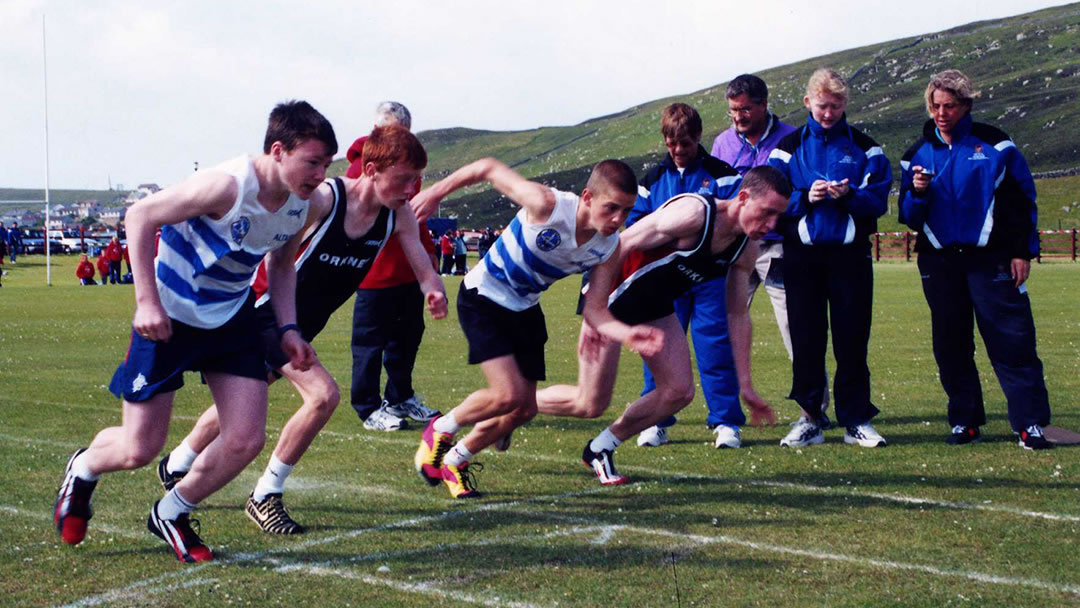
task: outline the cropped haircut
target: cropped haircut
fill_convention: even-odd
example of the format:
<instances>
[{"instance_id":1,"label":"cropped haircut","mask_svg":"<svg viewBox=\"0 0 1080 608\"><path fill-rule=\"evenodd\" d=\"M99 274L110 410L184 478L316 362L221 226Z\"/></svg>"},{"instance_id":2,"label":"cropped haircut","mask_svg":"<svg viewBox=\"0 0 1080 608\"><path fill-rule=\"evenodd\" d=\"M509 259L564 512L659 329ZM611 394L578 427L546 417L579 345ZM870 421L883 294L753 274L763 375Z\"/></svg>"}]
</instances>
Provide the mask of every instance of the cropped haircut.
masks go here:
<instances>
[{"instance_id":1,"label":"cropped haircut","mask_svg":"<svg viewBox=\"0 0 1080 608\"><path fill-rule=\"evenodd\" d=\"M926 109L929 114L933 114L931 106L933 91L942 90L951 94L960 102L968 107L969 112L972 106L974 98L979 97L980 93L974 90L974 84L968 76L956 69L948 69L932 76L925 92Z\"/></svg>"},{"instance_id":2,"label":"cropped haircut","mask_svg":"<svg viewBox=\"0 0 1080 608\"><path fill-rule=\"evenodd\" d=\"M843 98L845 101L849 99L847 84L843 78L834 70L827 68L818 68L811 76L808 82L806 92L806 96L811 98L820 93L825 93Z\"/></svg>"},{"instance_id":3,"label":"cropped haircut","mask_svg":"<svg viewBox=\"0 0 1080 608\"><path fill-rule=\"evenodd\" d=\"M276 105L270 114L264 142L264 153L269 153L274 142L280 141L288 153L306 140L313 139L321 142L326 146L328 155L332 156L337 153L338 146L332 125L326 118L308 103L304 101L293 100Z\"/></svg>"},{"instance_id":4,"label":"cropped haircut","mask_svg":"<svg viewBox=\"0 0 1080 608\"><path fill-rule=\"evenodd\" d=\"M598 163L594 166L585 187L593 193L606 191L610 188L620 193L636 195L637 191L637 179L632 169L625 162L615 159L608 159Z\"/></svg>"},{"instance_id":5,"label":"cropped haircut","mask_svg":"<svg viewBox=\"0 0 1080 608\"><path fill-rule=\"evenodd\" d=\"M763 165L751 169L743 176L740 188L754 198L763 196L769 191L775 192L785 198L790 198L792 191L792 187L788 179L783 172L773 166Z\"/></svg>"},{"instance_id":6,"label":"cropped haircut","mask_svg":"<svg viewBox=\"0 0 1080 608\"><path fill-rule=\"evenodd\" d=\"M378 104L375 111L374 126L378 127L383 126L388 126L392 124L397 124L407 129L411 130L411 114L407 108L401 103L394 101L385 101Z\"/></svg>"},{"instance_id":7,"label":"cropped haircut","mask_svg":"<svg viewBox=\"0 0 1080 608\"><path fill-rule=\"evenodd\" d=\"M664 108L662 113L661 130L663 136L667 139L676 140L686 136L698 141L702 133L702 123L699 113L692 107L683 103L674 103Z\"/></svg>"},{"instance_id":8,"label":"cropped haircut","mask_svg":"<svg viewBox=\"0 0 1080 608\"><path fill-rule=\"evenodd\" d=\"M727 88L726 95L726 99L732 99L744 94L747 95L751 102L758 105L763 105L767 104L768 94L768 89L766 83L760 78L751 74L742 74L733 79L729 84Z\"/></svg>"},{"instance_id":9,"label":"cropped haircut","mask_svg":"<svg viewBox=\"0 0 1080 608\"><path fill-rule=\"evenodd\" d=\"M382 171L396 164L402 164L417 170L424 169L427 164L427 155L425 149L416 136L403 126L395 125L374 128L364 143L362 163L374 163L377 171Z\"/></svg>"}]
</instances>

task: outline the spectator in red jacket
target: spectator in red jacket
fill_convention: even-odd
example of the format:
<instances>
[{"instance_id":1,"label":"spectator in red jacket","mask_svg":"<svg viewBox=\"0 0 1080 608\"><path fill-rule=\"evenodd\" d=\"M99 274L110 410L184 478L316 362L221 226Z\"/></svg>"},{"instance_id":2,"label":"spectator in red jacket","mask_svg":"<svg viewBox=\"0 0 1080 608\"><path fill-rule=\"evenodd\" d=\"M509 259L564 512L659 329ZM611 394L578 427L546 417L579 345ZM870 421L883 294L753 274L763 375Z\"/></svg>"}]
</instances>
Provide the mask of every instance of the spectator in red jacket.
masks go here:
<instances>
[{"instance_id":1,"label":"spectator in red jacket","mask_svg":"<svg viewBox=\"0 0 1080 608\"><path fill-rule=\"evenodd\" d=\"M451 275L453 272L453 265L455 260L454 247L453 230L447 230L440 239L439 243L442 254L442 267L440 271L442 275Z\"/></svg>"},{"instance_id":2,"label":"spectator in red jacket","mask_svg":"<svg viewBox=\"0 0 1080 608\"><path fill-rule=\"evenodd\" d=\"M94 278L94 266L89 260L87 254L82 254L76 270L76 275L80 280L81 285L95 285L97 284Z\"/></svg>"},{"instance_id":3,"label":"spectator in red jacket","mask_svg":"<svg viewBox=\"0 0 1080 608\"><path fill-rule=\"evenodd\" d=\"M390 237L355 293L351 347L353 367L350 400L352 406L368 430L393 431L407 427L406 417L424 423L440 412L426 406L415 394L412 382L412 373L424 330L424 296L396 235ZM411 129L411 115L403 104L388 101L378 104L373 121L376 127L396 125ZM360 177L364 170L363 150L366 136L358 138L348 150L346 156L350 163L346 176L352 178ZM435 246L425 225L422 221L419 225L419 239L434 261ZM381 390L380 378L382 369L386 371L385 391ZM421 185L418 179L412 191L419 192Z\"/></svg>"},{"instance_id":4,"label":"spectator in red jacket","mask_svg":"<svg viewBox=\"0 0 1080 608\"><path fill-rule=\"evenodd\" d=\"M119 237L114 235L107 246L103 255L108 263L108 279L110 284L120 284L120 277L121 262L123 259L123 248L119 241ZM102 283L105 284L105 276L103 273L102 278Z\"/></svg>"},{"instance_id":5,"label":"spectator in red jacket","mask_svg":"<svg viewBox=\"0 0 1080 608\"><path fill-rule=\"evenodd\" d=\"M109 273L109 262L104 253L98 257L96 261L98 272L101 277L102 284L104 285L107 277Z\"/></svg>"}]
</instances>

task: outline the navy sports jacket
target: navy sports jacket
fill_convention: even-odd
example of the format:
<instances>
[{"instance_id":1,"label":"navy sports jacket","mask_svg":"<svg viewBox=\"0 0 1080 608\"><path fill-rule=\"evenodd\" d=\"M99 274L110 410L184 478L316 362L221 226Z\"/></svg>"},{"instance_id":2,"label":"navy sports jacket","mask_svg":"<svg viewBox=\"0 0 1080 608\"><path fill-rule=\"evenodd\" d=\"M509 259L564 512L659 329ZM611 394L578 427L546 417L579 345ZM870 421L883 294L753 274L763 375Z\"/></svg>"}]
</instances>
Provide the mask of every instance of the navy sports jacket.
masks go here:
<instances>
[{"instance_id":1,"label":"navy sports jacket","mask_svg":"<svg viewBox=\"0 0 1080 608\"><path fill-rule=\"evenodd\" d=\"M807 124L784 138L769 157L769 165L782 170L792 184L793 190L785 216L783 229L785 241L797 240L805 245L848 244L867 237L877 229L876 219L885 213L892 178L890 164L879 145L871 138L847 123L846 116L827 130L809 115ZM838 199L827 198L816 203L809 203L808 192L812 184L819 179L831 181L849 180L850 193Z\"/></svg>"},{"instance_id":2,"label":"navy sports jacket","mask_svg":"<svg viewBox=\"0 0 1080 608\"><path fill-rule=\"evenodd\" d=\"M900 202L900 220L919 233L915 249L923 251L927 246L937 249L959 246L978 247L1005 252L1012 258L1030 259L1038 254L1036 193L1033 178L1023 156L1005 132L988 125L974 122L969 113L953 128L951 146L942 141L932 120L925 122L922 136L903 154ZM929 190L921 197L912 190L913 166L919 166L934 172Z\"/></svg>"},{"instance_id":3,"label":"navy sports jacket","mask_svg":"<svg viewBox=\"0 0 1080 608\"><path fill-rule=\"evenodd\" d=\"M658 208L671 198L679 194L692 193L724 199L734 198L741 184L741 177L737 171L726 163L710 155L703 147L699 145L697 159L680 173L669 153L660 164L651 168L639 183L638 196L634 206L628 216L627 227Z\"/></svg>"}]
</instances>

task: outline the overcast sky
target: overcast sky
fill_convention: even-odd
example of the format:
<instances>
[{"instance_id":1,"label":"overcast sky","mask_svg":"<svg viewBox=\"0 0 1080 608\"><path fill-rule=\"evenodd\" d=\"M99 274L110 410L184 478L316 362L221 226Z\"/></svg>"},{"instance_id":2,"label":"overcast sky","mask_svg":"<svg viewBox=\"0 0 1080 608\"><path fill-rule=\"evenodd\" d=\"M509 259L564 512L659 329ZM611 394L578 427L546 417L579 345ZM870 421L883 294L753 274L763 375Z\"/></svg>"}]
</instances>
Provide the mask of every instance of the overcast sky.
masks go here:
<instances>
[{"instance_id":1,"label":"overcast sky","mask_svg":"<svg viewBox=\"0 0 1080 608\"><path fill-rule=\"evenodd\" d=\"M650 100L705 88L738 75L831 52L1067 3L1041 0L837 0L785 2L710 0L576 0L513 1L397 0L393 2L262 0L187 0L179 2L0 0L0 106L5 125L0 157L0 187L41 187L45 184L44 83L42 72L42 15L47 39L50 186L54 188L93 188L154 182L164 186L184 179L197 160L203 168L244 152L259 153L268 112L277 101L306 98L334 123L342 154L353 138L370 130L372 109L380 99L400 100L412 109L415 131L453 126L505 130L573 124Z\"/></svg>"}]
</instances>

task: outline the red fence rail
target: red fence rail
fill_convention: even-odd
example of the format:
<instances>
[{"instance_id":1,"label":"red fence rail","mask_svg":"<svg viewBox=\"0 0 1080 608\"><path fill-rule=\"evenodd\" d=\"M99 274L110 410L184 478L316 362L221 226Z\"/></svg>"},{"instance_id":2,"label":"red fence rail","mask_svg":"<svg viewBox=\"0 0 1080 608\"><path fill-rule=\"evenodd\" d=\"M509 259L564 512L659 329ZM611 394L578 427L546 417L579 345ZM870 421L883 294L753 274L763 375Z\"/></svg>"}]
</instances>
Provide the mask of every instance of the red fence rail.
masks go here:
<instances>
[{"instance_id":1,"label":"red fence rail","mask_svg":"<svg viewBox=\"0 0 1080 608\"><path fill-rule=\"evenodd\" d=\"M1080 230L1076 229L1068 230L1053 230L1039 231L1039 236L1041 251L1036 261L1041 262L1043 258L1068 258L1075 262L1080 252ZM872 243L874 260L903 258L907 261L911 261L914 251L914 244L917 236L917 232L881 232L872 234Z\"/></svg>"}]
</instances>

